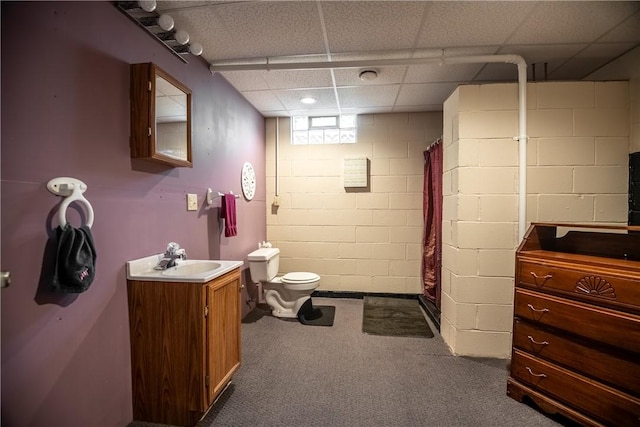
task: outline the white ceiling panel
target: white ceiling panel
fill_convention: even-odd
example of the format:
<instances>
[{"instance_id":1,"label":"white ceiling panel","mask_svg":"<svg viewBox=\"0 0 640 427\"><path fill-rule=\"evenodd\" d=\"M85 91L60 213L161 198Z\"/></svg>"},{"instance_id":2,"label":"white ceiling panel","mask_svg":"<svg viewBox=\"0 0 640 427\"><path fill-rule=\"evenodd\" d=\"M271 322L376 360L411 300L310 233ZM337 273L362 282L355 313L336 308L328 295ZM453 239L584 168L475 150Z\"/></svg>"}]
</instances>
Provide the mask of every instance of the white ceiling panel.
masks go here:
<instances>
[{"instance_id":1,"label":"white ceiling panel","mask_svg":"<svg viewBox=\"0 0 640 427\"><path fill-rule=\"evenodd\" d=\"M336 109L337 107L334 90L332 88L328 89L316 89L284 90L278 90L274 92L282 102L287 109L299 111L300 110L308 111L324 109ZM312 97L318 100L317 104L308 105L302 104L300 99L304 97Z\"/></svg>"},{"instance_id":2,"label":"white ceiling panel","mask_svg":"<svg viewBox=\"0 0 640 427\"><path fill-rule=\"evenodd\" d=\"M336 80L336 84L338 87L345 86L374 86L396 84L401 84L407 68L406 66L394 67L378 67L372 66L365 69L377 71L378 77L374 80L368 81L364 81L359 78L359 75L365 68L357 69L337 69L334 71Z\"/></svg>"},{"instance_id":3,"label":"white ceiling panel","mask_svg":"<svg viewBox=\"0 0 640 427\"><path fill-rule=\"evenodd\" d=\"M419 29L427 2L406 2L384 1L367 2L353 1L333 1L321 3L322 10L327 31L327 36L330 50L337 52L358 52L376 50L395 49L399 46L413 48L417 33Z\"/></svg>"},{"instance_id":4,"label":"white ceiling panel","mask_svg":"<svg viewBox=\"0 0 640 427\"><path fill-rule=\"evenodd\" d=\"M458 84L517 80L516 66L509 64L463 64L459 65L411 64L409 60L455 56L513 54L522 56L528 64L529 79L579 80L640 44L640 1L370 1L348 0L322 1L158 1L157 12L173 15L177 29L188 31L191 43L198 42L204 46L203 59L214 65L232 64L248 66L248 71L222 71L222 75L265 116L283 116L298 114L376 113L397 111L436 111ZM374 68L380 73L374 81L363 81L358 78L359 70ZM314 96L320 101L312 106L305 106L298 101L304 95ZM331 68L329 61L350 61L349 68ZM260 70L267 62L271 66L286 67L286 70ZM148 16L140 9L133 9L135 17ZM184 54L183 59L191 61L192 55ZM318 64L315 70L310 61Z\"/></svg>"},{"instance_id":5,"label":"white ceiling panel","mask_svg":"<svg viewBox=\"0 0 640 427\"><path fill-rule=\"evenodd\" d=\"M239 91L258 90L269 90L270 88L266 81L263 78L264 71L236 71L234 72L222 72L223 77Z\"/></svg>"},{"instance_id":6,"label":"white ceiling panel","mask_svg":"<svg viewBox=\"0 0 640 427\"><path fill-rule=\"evenodd\" d=\"M617 25L637 10L640 5L633 2L554 2L540 2L531 15L518 29L508 43L513 44L523 44L576 43L593 42Z\"/></svg>"},{"instance_id":7,"label":"white ceiling panel","mask_svg":"<svg viewBox=\"0 0 640 427\"><path fill-rule=\"evenodd\" d=\"M420 105L437 104L440 100L445 99L455 90L458 85L457 83L426 83L422 84L409 84L403 85L398 97L397 104L399 106L411 106Z\"/></svg>"},{"instance_id":8,"label":"white ceiling panel","mask_svg":"<svg viewBox=\"0 0 640 427\"><path fill-rule=\"evenodd\" d=\"M282 70L266 71L262 72L264 79L272 89L284 89L307 88L331 88L333 83L330 70L326 69L324 70L300 70L288 71Z\"/></svg>"},{"instance_id":9,"label":"white ceiling panel","mask_svg":"<svg viewBox=\"0 0 640 427\"><path fill-rule=\"evenodd\" d=\"M518 25L533 8L533 4L529 2L432 2L428 10L427 20L418 42L418 47L446 47L465 46L498 45L504 43L516 29Z\"/></svg>"},{"instance_id":10,"label":"white ceiling panel","mask_svg":"<svg viewBox=\"0 0 640 427\"><path fill-rule=\"evenodd\" d=\"M393 107L400 85L381 85L374 87L369 86L353 87L341 87L337 89L341 106L345 108L381 107Z\"/></svg>"}]
</instances>

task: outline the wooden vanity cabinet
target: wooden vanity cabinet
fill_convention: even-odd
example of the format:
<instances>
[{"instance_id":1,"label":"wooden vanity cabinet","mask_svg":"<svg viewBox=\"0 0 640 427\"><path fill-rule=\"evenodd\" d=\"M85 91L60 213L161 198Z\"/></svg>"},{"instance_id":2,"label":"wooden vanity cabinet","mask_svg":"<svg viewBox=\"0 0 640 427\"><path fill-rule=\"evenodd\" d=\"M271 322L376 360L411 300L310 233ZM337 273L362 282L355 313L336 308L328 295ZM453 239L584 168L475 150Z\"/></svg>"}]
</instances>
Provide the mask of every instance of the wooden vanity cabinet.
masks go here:
<instances>
[{"instance_id":1,"label":"wooden vanity cabinet","mask_svg":"<svg viewBox=\"0 0 640 427\"><path fill-rule=\"evenodd\" d=\"M519 401L530 400L547 413L558 413L583 425L596 426L608 425L623 426L640 426L640 227L598 227L555 224L532 224L516 253L513 345L511 367L506 394Z\"/></svg>"},{"instance_id":2,"label":"wooden vanity cabinet","mask_svg":"<svg viewBox=\"0 0 640 427\"><path fill-rule=\"evenodd\" d=\"M224 389L240 366L241 347L240 272L239 268L206 283L166 282L128 280L128 298L131 348L133 416L134 420L182 426L193 426L204 416L216 398Z\"/></svg>"}]
</instances>

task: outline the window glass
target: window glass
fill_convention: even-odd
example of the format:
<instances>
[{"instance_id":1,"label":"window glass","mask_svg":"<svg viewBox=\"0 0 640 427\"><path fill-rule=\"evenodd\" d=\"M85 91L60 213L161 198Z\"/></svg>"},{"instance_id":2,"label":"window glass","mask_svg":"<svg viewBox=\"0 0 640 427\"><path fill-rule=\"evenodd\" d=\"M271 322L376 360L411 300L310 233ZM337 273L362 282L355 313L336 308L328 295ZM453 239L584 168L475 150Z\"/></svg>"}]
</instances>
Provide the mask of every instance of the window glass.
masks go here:
<instances>
[{"instance_id":1,"label":"window glass","mask_svg":"<svg viewBox=\"0 0 640 427\"><path fill-rule=\"evenodd\" d=\"M330 144L353 143L357 142L357 115L341 115L339 116L318 116L314 117L304 116L293 116L291 121L292 133L291 143L294 145L317 144Z\"/></svg>"}]
</instances>

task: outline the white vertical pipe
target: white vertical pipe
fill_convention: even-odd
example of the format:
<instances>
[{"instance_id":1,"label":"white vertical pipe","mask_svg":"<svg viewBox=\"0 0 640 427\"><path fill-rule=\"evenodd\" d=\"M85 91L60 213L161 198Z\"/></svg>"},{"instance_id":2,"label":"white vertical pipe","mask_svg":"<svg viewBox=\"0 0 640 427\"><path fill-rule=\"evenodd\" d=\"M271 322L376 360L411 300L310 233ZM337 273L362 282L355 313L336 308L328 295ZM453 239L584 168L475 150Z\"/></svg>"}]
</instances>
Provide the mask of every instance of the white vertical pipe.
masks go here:
<instances>
[{"instance_id":1,"label":"white vertical pipe","mask_svg":"<svg viewBox=\"0 0 640 427\"><path fill-rule=\"evenodd\" d=\"M275 144L275 196L278 197L279 195L279 176L278 172L279 160L279 117L276 117L276 121Z\"/></svg>"},{"instance_id":2,"label":"white vertical pipe","mask_svg":"<svg viewBox=\"0 0 640 427\"><path fill-rule=\"evenodd\" d=\"M517 63L518 71L519 105L519 134L518 138L519 148L519 185L518 196L519 200L518 209L518 243L522 241L524 237L526 229L527 191L527 135L526 131L527 127L527 104L526 100L527 86L527 66L523 59L522 61Z\"/></svg>"}]
</instances>

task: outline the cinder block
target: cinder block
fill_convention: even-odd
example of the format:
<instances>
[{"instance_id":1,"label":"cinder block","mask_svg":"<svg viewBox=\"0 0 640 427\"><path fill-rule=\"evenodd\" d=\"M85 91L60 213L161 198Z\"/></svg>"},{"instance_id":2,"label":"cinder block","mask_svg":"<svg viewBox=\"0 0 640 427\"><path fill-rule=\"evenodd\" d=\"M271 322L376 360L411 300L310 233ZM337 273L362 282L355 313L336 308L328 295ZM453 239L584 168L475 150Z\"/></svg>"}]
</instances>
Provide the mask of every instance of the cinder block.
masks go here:
<instances>
[{"instance_id":1,"label":"cinder block","mask_svg":"<svg viewBox=\"0 0 640 427\"><path fill-rule=\"evenodd\" d=\"M486 111L460 112L458 116L459 124L459 138L464 139L479 138L483 139L490 138L504 138L516 136L518 133L518 116L517 111Z\"/></svg>"},{"instance_id":2,"label":"cinder block","mask_svg":"<svg viewBox=\"0 0 640 427\"><path fill-rule=\"evenodd\" d=\"M594 196L574 195L540 195L538 198L538 221L555 222L590 222L594 220Z\"/></svg>"},{"instance_id":3,"label":"cinder block","mask_svg":"<svg viewBox=\"0 0 640 427\"><path fill-rule=\"evenodd\" d=\"M519 155L518 157L519 147L518 142L513 140L512 138L506 138L504 139L494 139L482 140L479 145L478 154L478 162L479 166L517 166L519 163Z\"/></svg>"},{"instance_id":4,"label":"cinder block","mask_svg":"<svg viewBox=\"0 0 640 427\"><path fill-rule=\"evenodd\" d=\"M487 195L479 196L479 219L484 222L502 222L517 221L518 209L518 196L514 194L515 195Z\"/></svg>"},{"instance_id":5,"label":"cinder block","mask_svg":"<svg viewBox=\"0 0 640 427\"><path fill-rule=\"evenodd\" d=\"M389 227L380 226L364 227L361 226L356 228L356 243L386 243L390 241L389 236Z\"/></svg>"},{"instance_id":6,"label":"cinder block","mask_svg":"<svg viewBox=\"0 0 640 427\"><path fill-rule=\"evenodd\" d=\"M393 243L421 243L424 227L419 227L415 226L413 227L395 227L389 231L389 241Z\"/></svg>"},{"instance_id":7,"label":"cinder block","mask_svg":"<svg viewBox=\"0 0 640 427\"><path fill-rule=\"evenodd\" d=\"M629 138L623 137L599 137L595 139L595 165L609 165L628 166L629 154L630 152L634 152L634 150L630 150L630 142Z\"/></svg>"},{"instance_id":8,"label":"cinder block","mask_svg":"<svg viewBox=\"0 0 640 427\"><path fill-rule=\"evenodd\" d=\"M480 218L480 199L484 196L478 195L471 195L461 194L455 198L457 202L457 219L463 221L478 221Z\"/></svg>"},{"instance_id":9,"label":"cinder block","mask_svg":"<svg viewBox=\"0 0 640 427\"><path fill-rule=\"evenodd\" d=\"M469 276L452 276L451 281L452 297L456 302L461 303L490 304L504 305L513 303L514 286L512 277L491 277Z\"/></svg>"},{"instance_id":10,"label":"cinder block","mask_svg":"<svg viewBox=\"0 0 640 427\"><path fill-rule=\"evenodd\" d=\"M453 162L457 160L457 164L451 166L453 167L458 166L462 167L469 166L479 166L479 152L480 140L474 139L462 139L452 145L452 150L457 146L459 150L455 150L450 157Z\"/></svg>"},{"instance_id":11,"label":"cinder block","mask_svg":"<svg viewBox=\"0 0 640 427\"><path fill-rule=\"evenodd\" d=\"M403 210L422 209L423 202L422 197L423 197L422 193L388 193L389 209L396 210L394 209L399 209Z\"/></svg>"},{"instance_id":12,"label":"cinder block","mask_svg":"<svg viewBox=\"0 0 640 427\"><path fill-rule=\"evenodd\" d=\"M534 110L528 111L527 127L528 137L554 137L573 136L573 110L569 109L554 109L552 110Z\"/></svg>"},{"instance_id":13,"label":"cinder block","mask_svg":"<svg viewBox=\"0 0 640 427\"><path fill-rule=\"evenodd\" d=\"M356 209L389 209L389 194L385 193L356 193Z\"/></svg>"},{"instance_id":14,"label":"cinder block","mask_svg":"<svg viewBox=\"0 0 640 427\"><path fill-rule=\"evenodd\" d=\"M389 193L400 192L407 192L407 176L371 176L371 189L376 193L381 193L385 192Z\"/></svg>"},{"instance_id":15,"label":"cinder block","mask_svg":"<svg viewBox=\"0 0 640 427\"><path fill-rule=\"evenodd\" d=\"M566 137L562 138L540 138L538 141L538 165L566 166L573 165L593 165L595 162L595 141L593 137Z\"/></svg>"},{"instance_id":16,"label":"cinder block","mask_svg":"<svg viewBox=\"0 0 640 427\"><path fill-rule=\"evenodd\" d=\"M605 82L595 82L595 96L596 102L595 106L598 108L619 108L628 109L630 106L630 98L631 94L630 83L627 81L607 81Z\"/></svg>"},{"instance_id":17,"label":"cinder block","mask_svg":"<svg viewBox=\"0 0 640 427\"><path fill-rule=\"evenodd\" d=\"M396 260L400 260L404 259L405 253L405 244L389 243L374 243L373 246L373 252L372 257L373 259Z\"/></svg>"},{"instance_id":18,"label":"cinder block","mask_svg":"<svg viewBox=\"0 0 640 427\"><path fill-rule=\"evenodd\" d=\"M402 210L389 210L373 209L372 212L372 225L379 226L404 226L408 225L407 214L410 211Z\"/></svg>"},{"instance_id":19,"label":"cinder block","mask_svg":"<svg viewBox=\"0 0 640 427\"><path fill-rule=\"evenodd\" d=\"M480 276L509 277L514 277L515 271L515 250L480 250L478 256L478 262L479 266L478 270Z\"/></svg>"},{"instance_id":20,"label":"cinder block","mask_svg":"<svg viewBox=\"0 0 640 427\"><path fill-rule=\"evenodd\" d=\"M465 356L492 357L497 358L508 359L511 354L511 333L507 332L500 332L473 330L457 330L455 337L455 346L452 347L453 352L458 355Z\"/></svg>"},{"instance_id":21,"label":"cinder block","mask_svg":"<svg viewBox=\"0 0 640 427\"><path fill-rule=\"evenodd\" d=\"M338 258L357 259L369 259L373 258L373 244L367 243L341 243L337 245L338 247Z\"/></svg>"},{"instance_id":22,"label":"cinder block","mask_svg":"<svg viewBox=\"0 0 640 427\"><path fill-rule=\"evenodd\" d=\"M510 249L515 247L517 232L517 226L513 223L494 223L472 222L458 222L458 243L460 248L475 249Z\"/></svg>"},{"instance_id":23,"label":"cinder block","mask_svg":"<svg viewBox=\"0 0 640 427\"><path fill-rule=\"evenodd\" d=\"M513 305L480 304L477 308L477 325L478 329L485 331L512 332L513 320Z\"/></svg>"},{"instance_id":24,"label":"cinder block","mask_svg":"<svg viewBox=\"0 0 640 427\"><path fill-rule=\"evenodd\" d=\"M600 222L608 222L621 223L622 225L626 225L628 218L628 196L625 194L617 194L612 195L595 195L595 221Z\"/></svg>"},{"instance_id":25,"label":"cinder block","mask_svg":"<svg viewBox=\"0 0 640 427\"><path fill-rule=\"evenodd\" d=\"M537 109L555 109L578 108L593 108L595 105L595 89L594 82L544 82L536 85L537 91Z\"/></svg>"},{"instance_id":26,"label":"cinder block","mask_svg":"<svg viewBox=\"0 0 640 427\"><path fill-rule=\"evenodd\" d=\"M354 274L364 276L389 276L389 261L385 260L372 260L359 260L356 264L356 270Z\"/></svg>"},{"instance_id":27,"label":"cinder block","mask_svg":"<svg viewBox=\"0 0 640 427\"><path fill-rule=\"evenodd\" d=\"M424 160L420 158L409 158L403 159L393 158L389 160L390 175L420 175L424 173Z\"/></svg>"},{"instance_id":28,"label":"cinder block","mask_svg":"<svg viewBox=\"0 0 640 427\"><path fill-rule=\"evenodd\" d=\"M460 193L469 194L510 194L515 193L517 186L517 168L505 167L481 167L477 168L458 168L458 188Z\"/></svg>"},{"instance_id":29,"label":"cinder block","mask_svg":"<svg viewBox=\"0 0 640 427\"><path fill-rule=\"evenodd\" d=\"M421 274L421 264L420 260L390 260L389 263L389 276L396 277L419 277Z\"/></svg>"},{"instance_id":30,"label":"cinder block","mask_svg":"<svg viewBox=\"0 0 640 427\"><path fill-rule=\"evenodd\" d=\"M620 166L596 166L592 167L576 167L574 170L574 192L579 193L606 194L618 193L616 194L626 194L628 190L628 167Z\"/></svg>"},{"instance_id":31,"label":"cinder block","mask_svg":"<svg viewBox=\"0 0 640 427\"><path fill-rule=\"evenodd\" d=\"M606 137L619 136L629 136L630 125L629 118L629 109L615 109L578 109L574 110L574 127L576 136L602 136Z\"/></svg>"},{"instance_id":32,"label":"cinder block","mask_svg":"<svg viewBox=\"0 0 640 427\"><path fill-rule=\"evenodd\" d=\"M557 193L564 194L572 192L574 183L572 168L566 167L548 167L527 167L527 194L553 194Z\"/></svg>"},{"instance_id":33,"label":"cinder block","mask_svg":"<svg viewBox=\"0 0 640 427\"><path fill-rule=\"evenodd\" d=\"M391 133L391 143L385 144L380 143L374 144L373 149L373 159L384 158L408 158L408 143L404 140L398 139L398 137L395 133Z\"/></svg>"}]
</instances>

